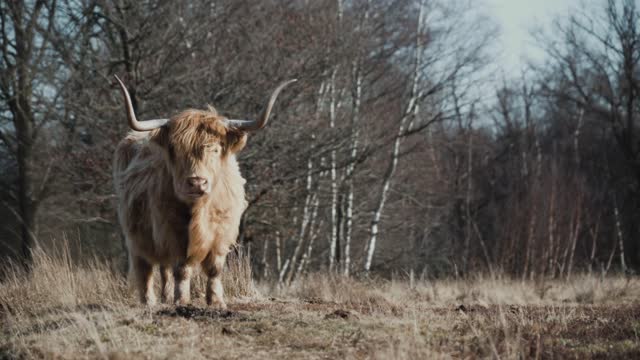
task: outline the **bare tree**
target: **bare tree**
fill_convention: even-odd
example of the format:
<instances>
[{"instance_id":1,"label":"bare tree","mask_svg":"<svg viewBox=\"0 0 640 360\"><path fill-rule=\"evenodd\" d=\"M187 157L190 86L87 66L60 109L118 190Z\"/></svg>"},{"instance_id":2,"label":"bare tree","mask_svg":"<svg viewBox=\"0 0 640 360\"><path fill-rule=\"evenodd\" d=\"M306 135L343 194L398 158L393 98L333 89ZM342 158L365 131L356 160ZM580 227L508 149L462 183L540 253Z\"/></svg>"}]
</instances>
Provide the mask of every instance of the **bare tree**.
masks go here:
<instances>
[{"instance_id":1,"label":"bare tree","mask_svg":"<svg viewBox=\"0 0 640 360\"><path fill-rule=\"evenodd\" d=\"M82 27L66 26L66 32L61 33L57 27L68 25L69 18L78 14L73 11L58 13L60 5L55 1L39 0L31 2L12 1L0 3L0 46L2 53L0 60L0 100L2 116L0 120L0 139L17 164L18 172L16 188L12 194L17 207L14 212L19 222L22 255L26 264L30 262L31 250L37 240L37 215L43 201L50 193L56 159L50 156L45 160L42 155L52 148L52 142L43 133L51 131L55 126L56 120L60 120L57 105L63 93L63 80L58 74L72 65L64 63L71 55L58 45L60 41L77 40L78 31L87 29Z\"/></svg>"}]
</instances>

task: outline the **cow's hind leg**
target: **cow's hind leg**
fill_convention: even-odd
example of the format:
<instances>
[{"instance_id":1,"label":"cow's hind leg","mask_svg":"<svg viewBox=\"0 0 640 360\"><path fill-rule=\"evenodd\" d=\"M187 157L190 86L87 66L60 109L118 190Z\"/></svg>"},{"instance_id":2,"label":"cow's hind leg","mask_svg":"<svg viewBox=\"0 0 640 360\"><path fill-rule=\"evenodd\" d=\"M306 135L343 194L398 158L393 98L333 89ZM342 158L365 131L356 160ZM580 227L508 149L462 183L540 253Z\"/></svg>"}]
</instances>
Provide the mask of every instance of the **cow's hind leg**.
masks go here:
<instances>
[{"instance_id":1,"label":"cow's hind leg","mask_svg":"<svg viewBox=\"0 0 640 360\"><path fill-rule=\"evenodd\" d=\"M190 279L192 272L192 267L186 264L180 264L174 267L174 299L176 304L181 305L188 304L190 301Z\"/></svg>"},{"instance_id":2,"label":"cow's hind leg","mask_svg":"<svg viewBox=\"0 0 640 360\"><path fill-rule=\"evenodd\" d=\"M221 276L225 261L227 255L216 255L211 251L203 262L203 268L208 276L206 294L206 301L208 305L212 305L226 310L226 304L224 300L224 290L221 281Z\"/></svg>"},{"instance_id":3,"label":"cow's hind leg","mask_svg":"<svg viewBox=\"0 0 640 360\"><path fill-rule=\"evenodd\" d=\"M131 262L135 283L142 303L151 306L155 304L156 300L153 287L153 266L148 262L142 258L137 256L132 256Z\"/></svg>"},{"instance_id":4,"label":"cow's hind leg","mask_svg":"<svg viewBox=\"0 0 640 360\"><path fill-rule=\"evenodd\" d=\"M162 293L161 294L161 301L164 303L170 303L172 296L172 292L173 292L171 280L172 273L170 268L166 266L161 266L160 268Z\"/></svg>"}]
</instances>

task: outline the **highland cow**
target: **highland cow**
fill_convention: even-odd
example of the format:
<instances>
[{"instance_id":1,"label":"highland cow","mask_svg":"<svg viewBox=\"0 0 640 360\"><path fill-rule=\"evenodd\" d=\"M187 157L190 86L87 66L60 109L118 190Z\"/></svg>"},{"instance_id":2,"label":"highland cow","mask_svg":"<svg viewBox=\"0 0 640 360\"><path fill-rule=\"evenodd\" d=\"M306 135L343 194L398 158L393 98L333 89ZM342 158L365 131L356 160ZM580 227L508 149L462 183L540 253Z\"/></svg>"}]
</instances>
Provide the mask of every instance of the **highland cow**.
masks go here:
<instances>
[{"instance_id":1,"label":"highland cow","mask_svg":"<svg viewBox=\"0 0 640 360\"><path fill-rule=\"evenodd\" d=\"M220 115L212 108L205 110L187 110L170 119L137 121L128 91L120 79L116 76L124 98L129 125L133 130L118 144L114 157L113 177L118 204L117 208L118 216L128 247L130 276L139 292L142 303L155 304L152 273L154 265L159 265L161 274L162 301L169 301L171 294L169 279L172 272L174 279L174 300L178 305L190 302L190 275L199 263L208 277L206 292L207 304L226 308L220 277L227 254L236 241L241 217L247 205L244 189L245 181L241 175L235 155L246 145L247 132L258 130L265 126L279 92L295 79L282 83L273 92L267 105L257 120L230 120Z\"/></svg>"}]
</instances>

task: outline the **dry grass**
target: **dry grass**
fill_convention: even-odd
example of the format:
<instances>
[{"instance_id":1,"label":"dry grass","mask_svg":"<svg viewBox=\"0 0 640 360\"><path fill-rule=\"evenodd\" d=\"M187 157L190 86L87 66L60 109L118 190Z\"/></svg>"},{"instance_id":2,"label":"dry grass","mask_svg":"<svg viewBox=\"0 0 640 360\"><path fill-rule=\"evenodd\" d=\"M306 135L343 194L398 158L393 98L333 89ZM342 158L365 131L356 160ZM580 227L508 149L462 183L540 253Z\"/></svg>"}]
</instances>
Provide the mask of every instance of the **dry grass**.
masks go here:
<instances>
[{"instance_id":1,"label":"dry grass","mask_svg":"<svg viewBox=\"0 0 640 360\"><path fill-rule=\"evenodd\" d=\"M0 286L0 358L300 358L416 359L433 358L630 358L640 357L640 284L637 278L577 276L569 281L534 283L479 276L472 280L421 282L410 288L408 281L358 280L315 274L298 279L290 287L280 288L271 284L252 284L249 262L242 255L231 260L225 279L225 286L229 299L229 312L207 309L201 296L202 278L194 281L194 306L182 307L163 305L149 309L137 304L124 279L106 263L95 259L77 265L72 262L68 251L63 249L52 255L39 250L35 252L33 270L30 274L14 266L8 267Z\"/></svg>"}]
</instances>

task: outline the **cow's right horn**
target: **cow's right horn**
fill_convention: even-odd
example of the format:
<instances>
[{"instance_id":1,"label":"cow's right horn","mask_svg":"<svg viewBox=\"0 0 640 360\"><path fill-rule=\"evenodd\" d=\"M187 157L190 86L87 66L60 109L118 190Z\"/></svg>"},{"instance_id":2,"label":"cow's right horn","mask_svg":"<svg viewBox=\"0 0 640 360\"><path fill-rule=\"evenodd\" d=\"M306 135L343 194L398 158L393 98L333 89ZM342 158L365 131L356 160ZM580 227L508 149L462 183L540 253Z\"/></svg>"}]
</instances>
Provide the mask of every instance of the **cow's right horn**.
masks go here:
<instances>
[{"instance_id":1,"label":"cow's right horn","mask_svg":"<svg viewBox=\"0 0 640 360\"><path fill-rule=\"evenodd\" d=\"M283 88L292 83L297 81L297 79L292 79L282 83L273 91L265 108L257 120L234 120L232 119L226 120L227 125L246 131L253 131L261 129L267 124L271 111L280 92Z\"/></svg>"},{"instance_id":2,"label":"cow's right horn","mask_svg":"<svg viewBox=\"0 0 640 360\"><path fill-rule=\"evenodd\" d=\"M133 130L140 131L148 131L164 126L170 119L157 119L142 121L138 121L135 114L129 93L122 81L118 77L117 75L113 75L119 84L124 97L127 114L129 125Z\"/></svg>"}]
</instances>

